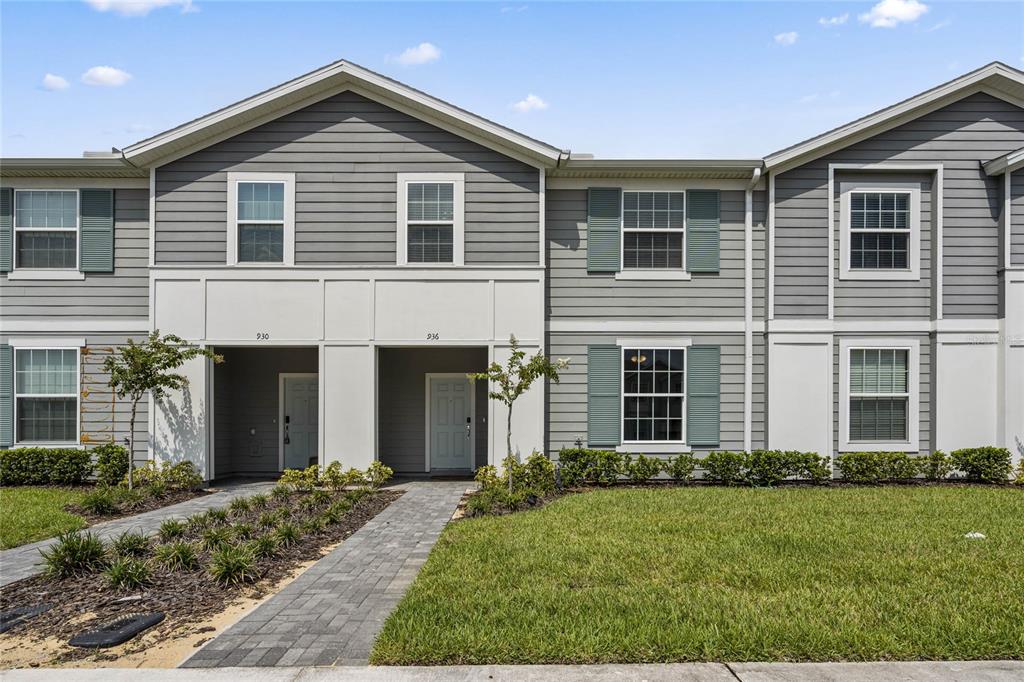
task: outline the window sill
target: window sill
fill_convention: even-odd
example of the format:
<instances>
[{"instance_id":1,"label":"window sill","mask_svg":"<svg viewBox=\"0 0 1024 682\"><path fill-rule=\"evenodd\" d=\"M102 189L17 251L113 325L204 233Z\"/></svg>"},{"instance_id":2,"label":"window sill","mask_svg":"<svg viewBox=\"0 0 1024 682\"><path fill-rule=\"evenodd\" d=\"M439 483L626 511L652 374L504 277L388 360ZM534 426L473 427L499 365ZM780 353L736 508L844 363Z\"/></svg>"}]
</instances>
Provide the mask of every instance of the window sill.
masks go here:
<instances>
[{"instance_id":1,"label":"window sill","mask_svg":"<svg viewBox=\"0 0 1024 682\"><path fill-rule=\"evenodd\" d=\"M615 451L620 453L643 454L686 454L692 451L691 447L682 443L627 443L616 446Z\"/></svg>"},{"instance_id":2,"label":"window sill","mask_svg":"<svg viewBox=\"0 0 1024 682\"><path fill-rule=\"evenodd\" d=\"M624 270L615 273L615 280L650 281L690 281L691 277L690 273L684 271L674 270Z\"/></svg>"},{"instance_id":3,"label":"window sill","mask_svg":"<svg viewBox=\"0 0 1024 682\"><path fill-rule=\"evenodd\" d=\"M19 448L63 449L69 449L84 450L86 445L77 442L55 443L50 443L22 442L20 443L14 443L11 447L12 449Z\"/></svg>"},{"instance_id":4,"label":"window sill","mask_svg":"<svg viewBox=\"0 0 1024 682\"><path fill-rule=\"evenodd\" d=\"M17 269L7 273L7 279L12 280L47 281L79 281L85 279L85 273L75 270L57 270L53 271L43 270L19 270Z\"/></svg>"},{"instance_id":5,"label":"window sill","mask_svg":"<svg viewBox=\"0 0 1024 682\"><path fill-rule=\"evenodd\" d=\"M843 281L920 281L920 275L918 272L908 271L900 271L896 270L892 271L878 270L852 271L841 271L839 279Z\"/></svg>"}]
</instances>

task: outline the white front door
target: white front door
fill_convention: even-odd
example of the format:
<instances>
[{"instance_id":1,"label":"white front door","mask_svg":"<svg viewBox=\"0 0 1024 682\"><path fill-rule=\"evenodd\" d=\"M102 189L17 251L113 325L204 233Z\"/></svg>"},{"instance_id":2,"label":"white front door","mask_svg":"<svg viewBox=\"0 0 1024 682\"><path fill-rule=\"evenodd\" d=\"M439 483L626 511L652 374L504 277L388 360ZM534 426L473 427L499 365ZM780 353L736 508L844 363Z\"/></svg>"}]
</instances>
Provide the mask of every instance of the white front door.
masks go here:
<instances>
[{"instance_id":1,"label":"white front door","mask_svg":"<svg viewBox=\"0 0 1024 682\"><path fill-rule=\"evenodd\" d=\"M301 376L283 376L283 460L284 468L305 468L318 462L318 378L315 374Z\"/></svg>"},{"instance_id":2,"label":"white front door","mask_svg":"<svg viewBox=\"0 0 1024 682\"><path fill-rule=\"evenodd\" d=\"M450 469L467 470L473 468L473 457L472 390L469 380L463 375L450 376L428 376L429 413L428 428L430 470L443 470Z\"/></svg>"}]
</instances>

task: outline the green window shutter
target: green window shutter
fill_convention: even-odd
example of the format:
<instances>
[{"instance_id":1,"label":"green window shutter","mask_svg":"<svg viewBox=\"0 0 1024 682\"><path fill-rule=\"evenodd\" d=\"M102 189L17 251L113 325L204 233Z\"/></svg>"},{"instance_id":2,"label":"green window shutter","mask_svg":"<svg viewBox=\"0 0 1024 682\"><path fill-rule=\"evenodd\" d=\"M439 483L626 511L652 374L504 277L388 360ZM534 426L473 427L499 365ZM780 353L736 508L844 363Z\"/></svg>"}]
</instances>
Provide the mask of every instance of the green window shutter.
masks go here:
<instances>
[{"instance_id":1,"label":"green window shutter","mask_svg":"<svg viewBox=\"0 0 1024 682\"><path fill-rule=\"evenodd\" d=\"M687 271L719 273L720 249L720 192L716 190L688 190L686 200L687 221L686 225Z\"/></svg>"},{"instance_id":2,"label":"green window shutter","mask_svg":"<svg viewBox=\"0 0 1024 682\"><path fill-rule=\"evenodd\" d=\"M9 345L0 345L0 448L11 447L14 441L14 382L13 359L13 348Z\"/></svg>"},{"instance_id":3,"label":"green window shutter","mask_svg":"<svg viewBox=\"0 0 1024 682\"><path fill-rule=\"evenodd\" d=\"M593 187L588 189L587 254L587 272L618 272L620 268L621 218L621 208L622 194L620 188L603 188Z\"/></svg>"},{"instance_id":4,"label":"green window shutter","mask_svg":"<svg viewBox=\"0 0 1024 682\"><path fill-rule=\"evenodd\" d=\"M13 268L13 188L0 188L0 272L10 272Z\"/></svg>"},{"instance_id":5,"label":"green window shutter","mask_svg":"<svg viewBox=\"0 0 1024 682\"><path fill-rule=\"evenodd\" d=\"M80 194L80 271L85 272L113 272L114 231L114 212L113 189L81 189Z\"/></svg>"},{"instance_id":6,"label":"green window shutter","mask_svg":"<svg viewBox=\"0 0 1024 682\"><path fill-rule=\"evenodd\" d=\"M720 441L720 346L696 345L690 347L687 352L687 442L691 445L717 446Z\"/></svg>"},{"instance_id":7,"label":"green window shutter","mask_svg":"<svg viewBox=\"0 0 1024 682\"><path fill-rule=\"evenodd\" d=\"M588 427L588 446L615 446L619 444L621 423L620 412L621 399L620 390L620 348L614 345L589 345L588 350L587 383Z\"/></svg>"}]
</instances>

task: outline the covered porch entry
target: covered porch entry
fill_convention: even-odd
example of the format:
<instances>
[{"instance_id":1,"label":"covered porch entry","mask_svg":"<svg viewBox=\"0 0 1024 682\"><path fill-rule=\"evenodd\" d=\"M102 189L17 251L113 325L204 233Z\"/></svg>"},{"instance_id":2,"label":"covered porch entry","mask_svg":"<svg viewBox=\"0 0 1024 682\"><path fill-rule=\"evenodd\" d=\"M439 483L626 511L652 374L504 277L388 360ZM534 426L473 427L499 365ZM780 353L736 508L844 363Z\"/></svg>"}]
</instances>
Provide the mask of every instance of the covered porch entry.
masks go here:
<instances>
[{"instance_id":1,"label":"covered porch entry","mask_svg":"<svg viewBox=\"0 0 1024 682\"><path fill-rule=\"evenodd\" d=\"M488 462L488 403L486 382L469 382L466 373L484 371L488 362L487 347L407 348L379 347L377 351L378 384L377 425L378 459L400 474L441 476L450 475L468 475Z\"/></svg>"},{"instance_id":2,"label":"covered porch entry","mask_svg":"<svg viewBox=\"0 0 1024 682\"><path fill-rule=\"evenodd\" d=\"M319 421L319 355L317 347L218 347L215 351L224 356L224 362L214 366L212 381L212 477L274 475L287 468L302 468L318 463Z\"/></svg>"}]
</instances>

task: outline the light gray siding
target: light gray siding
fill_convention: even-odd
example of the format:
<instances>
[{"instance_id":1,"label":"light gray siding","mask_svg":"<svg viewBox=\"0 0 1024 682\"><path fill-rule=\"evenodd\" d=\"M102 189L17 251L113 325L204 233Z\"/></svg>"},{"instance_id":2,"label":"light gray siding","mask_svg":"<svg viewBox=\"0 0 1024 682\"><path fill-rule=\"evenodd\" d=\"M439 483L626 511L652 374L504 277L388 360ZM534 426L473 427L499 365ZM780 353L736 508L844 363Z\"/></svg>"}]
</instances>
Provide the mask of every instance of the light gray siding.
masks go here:
<instances>
[{"instance_id":1,"label":"light gray siding","mask_svg":"<svg viewBox=\"0 0 1024 682\"><path fill-rule=\"evenodd\" d=\"M487 348L382 348L379 352L379 382L378 395L379 419L379 460L401 474L417 474L426 472L425 424L426 414L426 373L458 373L483 371L487 364ZM480 381L475 388L475 467L487 464L488 401L486 384Z\"/></svg>"},{"instance_id":2,"label":"light gray siding","mask_svg":"<svg viewBox=\"0 0 1024 682\"><path fill-rule=\"evenodd\" d=\"M0 317L4 320L55 320L73 318L113 319L118 318L140 318L139 329L147 328L148 306L148 270L149 248L148 191L144 189L115 189L114 194L115 205L114 242L114 273L86 273L84 281L46 281L10 280L6 274L0 275Z\"/></svg>"},{"instance_id":3,"label":"light gray siding","mask_svg":"<svg viewBox=\"0 0 1024 682\"><path fill-rule=\"evenodd\" d=\"M279 373L318 373L318 349L311 348L216 348L217 352L224 356L224 362L214 367L214 477L221 477L231 474L256 474L280 471L279 394Z\"/></svg>"},{"instance_id":4,"label":"light gray siding","mask_svg":"<svg viewBox=\"0 0 1024 682\"><path fill-rule=\"evenodd\" d=\"M560 384L548 384L547 401L548 427L546 437L547 449L554 457L562 447L572 447L578 437L585 445L587 438L587 348L588 344L613 343L619 334L580 334L550 333L548 341L549 355L570 358L569 367L561 373ZM743 450L744 357L744 340L742 334L680 334L692 338L694 344L712 344L721 346L721 443L716 448L693 448L696 454L703 455L712 450ZM764 385L765 358L763 338L755 345L754 362L754 382L755 447L763 445Z\"/></svg>"},{"instance_id":5,"label":"light gray siding","mask_svg":"<svg viewBox=\"0 0 1024 682\"><path fill-rule=\"evenodd\" d=\"M919 453L930 453L933 440L933 425L932 414L934 402L934 369L932 359L935 354L934 339L927 334L906 336L907 340L917 339L920 345L919 390ZM838 454L840 437L839 416L840 410L848 409L845 397L841 395L840 372L840 339L850 337L862 339L873 335L859 333L852 335L839 334L835 336L833 346L833 452ZM877 334L882 337L891 337L893 334Z\"/></svg>"},{"instance_id":6,"label":"light gray siding","mask_svg":"<svg viewBox=\"0 0 1024 682\"><path fill-rule=\"evenodd\" d=\"M827 313L827 263L830 256L827 239L827 171L829 163L878 163L888 161L940 163L944 164L943 266L944 292L943 312L945 317L994 318L998 313L998 291L1000 190L997 179L986 176L980 164L1024 146L1024 109L986 94L974 94L908 123L781 174L776 179L775 296L776 318L826 317ZM842 314L858 318L875 313L852 310L847 305ZM896 281L892 287L902 293L913 285Z\"/></svg>"},{"instance_id":7,"label":"light gray siding","mask_svg":"<svg viewBox=\"0 0 1024 682\"><path fill-rule=\"evenodd\" d=\"M721 193L721 256L719 273L692 273L692 281L638 281L616 280L613 273L587 273L587 189L549 189L546 194L546 231L548 243L548 319L701 319L744 318L744 224L745 216L744 191L727 189ZM760 286L755 285L755 310L763 310L764 243L763 217L766 203L762 192L756 192L754 246L761 254L755 258L755 276L761 274ZM595 180L595 186L614 186L614 180Z\"/></svg>"},{"instance_id":8,"label":"light gray siding","mask_svg":"<svg viewBox=\"0 0 1024 682\"><path fill-rule=\"evenodd\" d=\"M158 168L156 263L223 264L226 258L226 178L229 171L296 173L295 258L296 264L394 265L396 260L396 172L465 172L465 263L473 264L539 263L539 174L537 169L351 92L344 92Z\"/></svg>"},{"instance_id":9,"label":"light gray siding","mask_svg":"<svg viewBox=\"0 0 1024 682\"><path fill-rule=\"evenodd\" d=\"M1011 174L1011 238L1010 242L1011 264L1015 266L1024 266L1024 170L1017 170Z\"/></svg>"}]
</instances>

